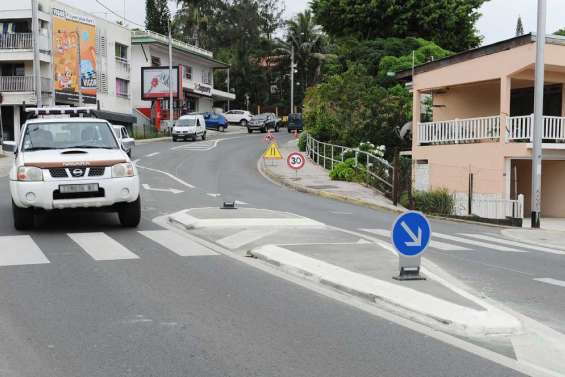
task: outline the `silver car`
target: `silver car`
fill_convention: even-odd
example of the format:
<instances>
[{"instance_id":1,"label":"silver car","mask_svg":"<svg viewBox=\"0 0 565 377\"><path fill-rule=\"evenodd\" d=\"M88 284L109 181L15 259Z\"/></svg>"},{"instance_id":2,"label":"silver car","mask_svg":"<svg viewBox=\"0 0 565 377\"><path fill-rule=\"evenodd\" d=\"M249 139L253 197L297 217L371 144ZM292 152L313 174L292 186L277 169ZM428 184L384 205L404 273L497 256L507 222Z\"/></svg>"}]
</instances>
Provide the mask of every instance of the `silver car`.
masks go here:
<instances>
[{"instance_id":1,"label":"silver car","mask_svg":"<svg viewBox=\"0 0 565 377\"><path fill-rule=\"evenodd\" d=\"M113 128L119 142L121 143L122 147L131 159L135 146L135 139L130 136L126 127L119 125L113 125Z\"/></svg>"}]
</instances>

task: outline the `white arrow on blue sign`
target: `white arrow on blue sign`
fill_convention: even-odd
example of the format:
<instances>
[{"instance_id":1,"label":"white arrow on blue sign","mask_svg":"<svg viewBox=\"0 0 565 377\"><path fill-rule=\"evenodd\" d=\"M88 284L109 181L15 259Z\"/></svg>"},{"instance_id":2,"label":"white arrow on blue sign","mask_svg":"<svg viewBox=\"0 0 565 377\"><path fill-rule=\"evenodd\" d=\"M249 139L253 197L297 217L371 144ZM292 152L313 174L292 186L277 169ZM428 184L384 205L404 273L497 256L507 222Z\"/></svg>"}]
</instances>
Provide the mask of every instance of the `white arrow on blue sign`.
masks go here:
<instances>
[{"instance_id":1,"label":"white arrow on blue sign","mask_svg":"<svg viewBox=\"0 0 565 377\"><path fill-rule=\"evenodd\" d=\"M399 253L405 256L417 256L421 254L426 250L431 238L431 230L430 225L427 219L422 213L415 211L410 211L403 214L397 218L393 226L391 238L394 246Z\"/></svg>"}]
</instances>

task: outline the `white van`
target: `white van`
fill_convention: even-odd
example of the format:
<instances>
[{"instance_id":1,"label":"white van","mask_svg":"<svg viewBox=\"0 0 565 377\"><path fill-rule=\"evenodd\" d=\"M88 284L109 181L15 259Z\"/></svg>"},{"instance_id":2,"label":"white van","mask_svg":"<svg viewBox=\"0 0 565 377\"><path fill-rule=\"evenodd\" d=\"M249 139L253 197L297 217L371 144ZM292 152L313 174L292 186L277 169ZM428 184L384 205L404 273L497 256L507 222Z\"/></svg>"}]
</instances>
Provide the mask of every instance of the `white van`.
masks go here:
<instances>
[{"instance_id":1,"label":"white van","mask_svg":"<svg viewBox=\"0 0 565 377\"><path fill-rule=\"evenodd\" d=\"M183 115L176 121L172 130L172 139L174 143L178 140L185 140L190 139L194 142L200 136L204 141L206 138L206 129L205 120L202 114L192 114L188 115Z\"/></svg>"}]
</instances>

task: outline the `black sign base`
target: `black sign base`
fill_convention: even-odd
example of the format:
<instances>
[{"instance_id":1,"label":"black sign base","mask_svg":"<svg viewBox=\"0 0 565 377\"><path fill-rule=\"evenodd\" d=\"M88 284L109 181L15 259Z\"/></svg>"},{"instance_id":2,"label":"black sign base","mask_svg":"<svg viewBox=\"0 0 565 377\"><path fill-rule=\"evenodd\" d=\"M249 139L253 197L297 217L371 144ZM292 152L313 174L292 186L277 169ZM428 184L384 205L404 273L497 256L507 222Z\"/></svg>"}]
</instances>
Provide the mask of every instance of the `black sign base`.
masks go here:
<instances>
[{"instance_id":1,"label":"black sign base","mask_svg":"<svg viewBox=\"0 0 565 377\"><path fill-rule=\"evenodd\" d=\"M401 268L400 270L400 274L397 276L393 276L393 279L401 281L412 280L426 280L426 277L420 275L420 270L419 268L413 269L407 269Z\"/></svg>"}]
</instances>

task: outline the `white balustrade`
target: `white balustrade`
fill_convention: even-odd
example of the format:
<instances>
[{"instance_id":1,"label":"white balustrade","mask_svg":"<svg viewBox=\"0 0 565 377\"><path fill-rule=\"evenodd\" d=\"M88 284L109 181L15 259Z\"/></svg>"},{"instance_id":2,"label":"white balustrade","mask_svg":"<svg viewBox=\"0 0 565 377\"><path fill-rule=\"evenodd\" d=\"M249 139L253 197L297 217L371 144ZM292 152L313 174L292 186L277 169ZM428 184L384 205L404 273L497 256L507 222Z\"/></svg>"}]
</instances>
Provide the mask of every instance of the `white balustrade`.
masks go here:
<instances>
[{"instance_id":1,"label":"white balustrade","mask_svg":"<svg viewBox=\"0 0 565 377\"><path fill-rule=\"evenodd\" d=\"M498 140L500 136L500 116L491 116L489 117L484 117L433 122L422 123L418 124L418 139L420 144L434 144L457 143L476 142Z\"/></svg>"},{"instance_id":2,"label":"white balustrade","mask_svg":"<svg viewBox=\"0 0 565 377\"><path fill-rule=\"evenodd\" d=\"M532 131L533 119L533 115L529 115L525 116L510 117L508 120L507 133L507 141L531 141L533 136ZM547 116L543 116L544 122L542 137L543 142L565 142L565 117Z\"/></svg>"},{"instance_id":3,"label":"white balustrade","mask_svg":"<svg viewBox=\"0 0 565 377\"><path fill-rule=\"evenodd\" d=\"M32 33L14 33L10 34L0 34L0 50L5 49L31 49L33 45L33 40Z\"/></svg>"}]
</instances>

